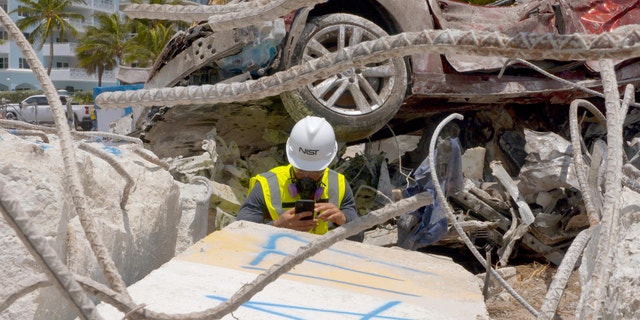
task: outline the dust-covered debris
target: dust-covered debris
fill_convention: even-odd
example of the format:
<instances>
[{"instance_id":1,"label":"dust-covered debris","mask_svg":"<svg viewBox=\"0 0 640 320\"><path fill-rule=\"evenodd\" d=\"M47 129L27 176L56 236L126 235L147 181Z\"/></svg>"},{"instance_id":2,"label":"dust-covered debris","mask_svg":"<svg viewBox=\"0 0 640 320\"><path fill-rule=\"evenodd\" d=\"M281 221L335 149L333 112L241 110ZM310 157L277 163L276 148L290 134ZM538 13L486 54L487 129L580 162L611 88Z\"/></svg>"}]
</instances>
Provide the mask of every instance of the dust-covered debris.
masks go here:
<instances>
[{"instance_id":1,"label":"dust-covered debris","mask_svg":"<svg viewBox=\"0 0 640 320\"><path fill-rule=\"evenodd\" d=\"M90 214L93 219L105 244L112 255L118 269L123 271L124 282L130 284L140 279L207 234L208 182L181 183L175 180L166 170L142 157L136 151L140 145L98 139L93 141L76 141L77 169L83 173L83 188ZM15 199L42 235L48 239L60 258L72 272L102 280L103 275L85 238L83 228L75 214L67 188L59 139L54 135L47 135L49 142L45 143L38 137L16 135L0 128L0 180L3 196ZM0 282L4 284L0 301L4 301L24 285L39 279L44 272L4 219L0 219L0 250L2 257L0 267ZM71 318L75 316L63 297L51 285L33 291L0 313L0 319L18 319ZM81 143L86 143L105 152L134 178L134 187L127 191L125 179L104 159L77 147ZM121 201L126 195L128 199L125 207L121 209Z\"/></svg>"}]
</instances>

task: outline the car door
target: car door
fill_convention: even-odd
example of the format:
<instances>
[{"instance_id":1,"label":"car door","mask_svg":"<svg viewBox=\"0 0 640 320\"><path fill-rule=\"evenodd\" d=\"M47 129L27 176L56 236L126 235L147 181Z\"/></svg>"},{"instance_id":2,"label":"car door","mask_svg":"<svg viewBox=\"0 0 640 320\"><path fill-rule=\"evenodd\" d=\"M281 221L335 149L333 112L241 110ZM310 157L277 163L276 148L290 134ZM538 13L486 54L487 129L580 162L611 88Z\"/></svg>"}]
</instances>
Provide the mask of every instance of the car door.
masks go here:
<instances>
[{"instance_id":1,"label":"car door","mask_svg":"<svg viewBox=\"0 0 640 320\"><path fill-rule=\"evenodd\" d=\"M25 121L38 124L43 123L53 123L53 117L49 103L46 96L33 96L26 99L21 103L22 115Z\"/></svg>"},{"instance_id":2,"label":"car door","mask_svg":"<svg viewBox=\"0 0 640 320\"><path fill-rule=\"evenodd\" d=\"M33 96L35 97L30 97L22 101L20 104L21 113L24 120L24 121L33 123L37 123L36 114L35 108L36 108L38 101L38 97Z\"/></svg>"},{"instance_id":3,"label":"car door","mask_svg":"<svg viewBox=\"0 0 640 320\"><path fill-rule=\"evenodd\" d=\"M48 101L46 97L38 97L37 103L38 113L38 122L41 123L51 123L53 122L53 118L50 106Z\"/></svg>"}]
</instances>

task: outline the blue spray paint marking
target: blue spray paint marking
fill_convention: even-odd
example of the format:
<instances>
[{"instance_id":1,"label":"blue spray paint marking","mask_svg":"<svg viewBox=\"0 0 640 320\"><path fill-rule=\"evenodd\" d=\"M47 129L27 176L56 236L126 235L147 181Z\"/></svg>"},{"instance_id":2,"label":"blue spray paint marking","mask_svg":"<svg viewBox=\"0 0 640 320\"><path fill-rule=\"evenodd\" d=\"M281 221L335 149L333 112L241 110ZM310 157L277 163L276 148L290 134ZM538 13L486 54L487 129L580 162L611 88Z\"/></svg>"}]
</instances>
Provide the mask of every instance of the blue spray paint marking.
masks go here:
<instances>
[{"instance_id":1,"label":"blue spray paint marking","mask_svg":"<svg viewBox=\"0 0 640 320\"><path fill-rule=\"evenodd\" d=\"M115 147L109 146L102 146L102 148L103 150L112 154L115 156L120 156L122 153L123 152L119 149Z\"/></svg>"},{"instance_id":2,"label":"blue spray paint marking","mask_svg":"<svg viewBox=\"0 0 640 320\"><path fill-rule=\"evenodd\" d=\"M350 268L313 259L306 259L305 261L318 264L323 265L334 268L348 271L361 274L387 279L399 281L403 281L403 279L396 278L363 271ZM265 250L260 253L262 256L261 260L267 255L273 254L286 257L290 254L275 250ZM262 261L258 261L254 264L253 261L249 264L254 266L259 264Z\"/></svg>"},{"instance_id":3,"label":"blue spray paint marking","mask_svg":"<svg viewBox=\"0 0 640 320\"><path fill-rule=\"evenodd\" d=\"M289 253L284 253L281 251L277 250L277 242L281 239L287 238L306 244L310 242L294 235L282 233L277 234L274 234L267 239L267 243L263 246L264 250L258 254L254 260L250 262L250 265L258 265L266 256L270 254L289 255ZM435 275L433 273L405 266L387 262L356 254L346 251L329 248L328 251L330 251L342 254L360 259L369 261L383 265L389 266L414 272L421 274Z\"/></svg>"},{"instance_id":4,"label":"blue spray paint marking","mask_svg":"<svg viewBox=\"0 0 640 320\"><path fill-rule=\"evenodd\" d=\"M287 272L287 275L300 277L318 280L346 285L374 290L384 292L401 295L413 297L421 297L415 294L411 294L404 292L397 291L385 289L380 287L369 286L345 281L323 278L325 277L319 277L306 274L303 274ZM243 267L243 268L252 270L263 271L268 270L264 268L250 267Z\"/></svg>"},{"instance_id":5,"label":"blue spray paint marking","mask_svg":"<svg viewBox=\"0 0 640 320\"><path fill-rule=\"evenodd\" d=\"M409 318L386 316L380 314L400 304L400 301L391 301L367 313L360 313L348 311L323 309L297 306L294 305L260 302L247 301L242 306L247 308L290 319L305 319L298 316L274 310L275 309L296 310L311 311L326 314L354 316L360 319L380 319L403 320L408 320ZM219 296L209 295L205 297L223 302L227 301L227 299Z\"/></svg>"},{"instance_id":6,"label":"blue spray paint marking","mask_svg":"<svg viewBox=\"0 0 640 320\"><path fill-rule=\"evenodd\" d=\"M39 141L34 142L42 148L42 149L46 151L47 149L54 148L51 145L44 143L40 141Z\"/></svg>"},{"instance_id":7,"label":"blue spray paint marking","mask_svg":"<svg viewBox=\"0 0 640 320\"><path fill-rule=\"evenodd\" d=\"M241 268L256 270L265 271L265 268L256 267L269 255L287 256L290 254L277 249L278 242L284 239L288 239L306 244L310 242L297 236L283 233L278 233L270 236L263 247L265 250L259 252L253 260L248 265ZM332 279L328 279L304 274L297 274L288 272L289 275L317 279L317 280L343 284L363 288L407 296L419 297L419 295L412 294L385 289L380 287L376 287ZM433 273L415 269L371 258L345 251L330 248L326 250L338 253L357 258L357 259L370 261L379 264L412 271L425 275L434 275ZM320 264L329 267L348 271L369 276L404 282L404 279L400 279L345 267L340 265L320 261L312 259L307 259L306 262Z\"/></svg>"}]
</instances>

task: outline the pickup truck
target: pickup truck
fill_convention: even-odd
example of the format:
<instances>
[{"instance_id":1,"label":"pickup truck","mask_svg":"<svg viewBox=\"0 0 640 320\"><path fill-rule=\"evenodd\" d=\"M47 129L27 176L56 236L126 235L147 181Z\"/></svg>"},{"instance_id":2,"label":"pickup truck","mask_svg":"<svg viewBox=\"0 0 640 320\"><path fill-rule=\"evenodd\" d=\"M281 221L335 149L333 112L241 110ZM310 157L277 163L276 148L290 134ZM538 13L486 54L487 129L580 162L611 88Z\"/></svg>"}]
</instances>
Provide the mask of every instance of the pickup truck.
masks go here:
<instances>
[{"instance_id":1,"label":"pickup truck","mask_svg":"<svg viewBox=\"0 0 640 320\"><path fill-rule=\"evenodd\" d=\"M4 113L4 118L9 119L18 120L36 124L49 124L54 123L52 112L47 99L45 95L34 95L28 97L19 103L15 104L7 104ZM90 112L94 105L84 105L72 103L72 108L74 115L74 122L77 128L79 126L84 130L91 130L92 126ZM69 97L61 94L60 98L66 112L67 101Z\"/></svg>"}]
</instances>

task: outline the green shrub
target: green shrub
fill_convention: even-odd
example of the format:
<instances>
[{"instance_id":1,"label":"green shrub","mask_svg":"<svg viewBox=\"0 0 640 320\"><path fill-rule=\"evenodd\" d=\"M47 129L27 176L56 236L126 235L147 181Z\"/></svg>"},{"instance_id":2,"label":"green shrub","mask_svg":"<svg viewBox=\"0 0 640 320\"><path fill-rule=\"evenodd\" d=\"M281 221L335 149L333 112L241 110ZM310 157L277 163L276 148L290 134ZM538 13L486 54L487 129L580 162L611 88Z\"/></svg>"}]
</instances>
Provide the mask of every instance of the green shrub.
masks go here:
<instances>
[{"instance_id":1,"label":"green shrub","mask_svg":"<svg viewBox=\"0 0 640 320\"><path fill-rule=\"evenodd\" d=\"M44 94L41 90L21 90L19 91L4 91L0 92L0 99L5 98L10 103L18 103L28 97L32 95Z\"/></svg>"},{"instance_id":2,"label":"green shrub","mask_svg":"<svg viewBox=\"0 0 640 320\"><path fill-rule=\"evenodd\" d=\"M78 103L81 104L90 104L94 103L94 100L93 93L88 91L79 91L72 94L73 98L73 101Z\"/></svg>"}]
</instances>

